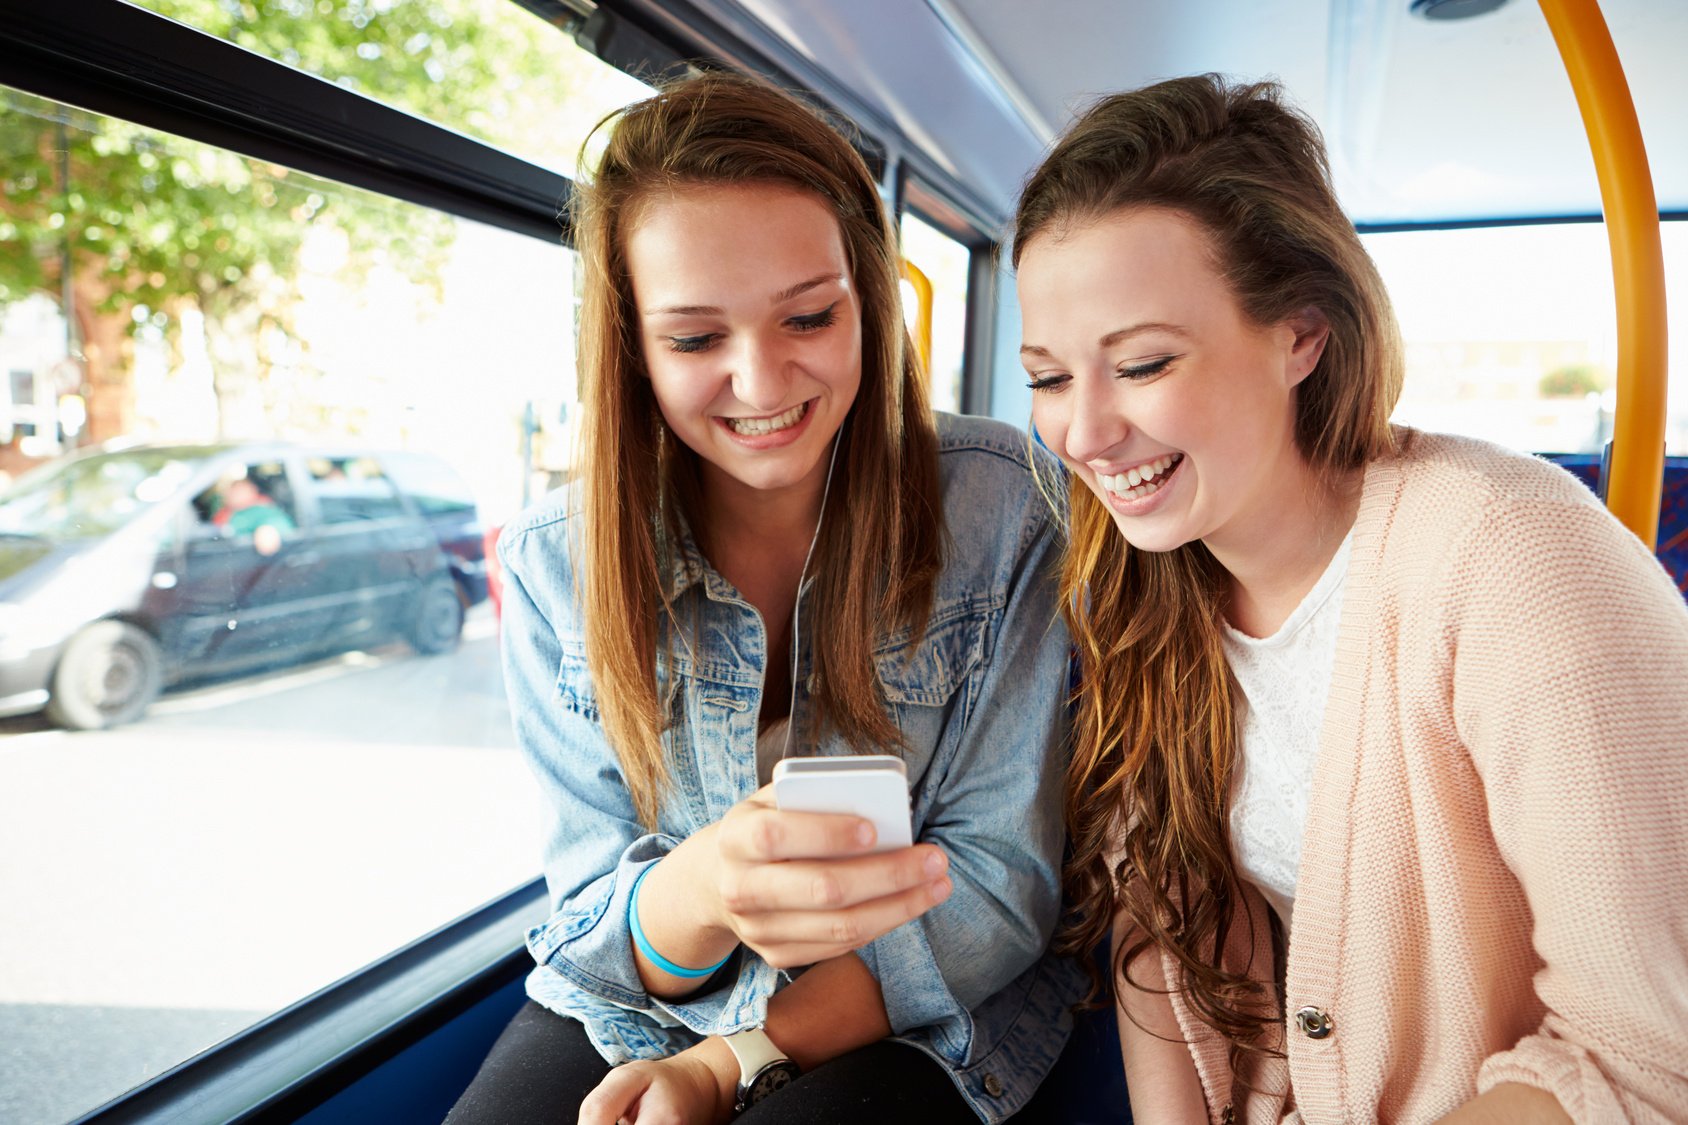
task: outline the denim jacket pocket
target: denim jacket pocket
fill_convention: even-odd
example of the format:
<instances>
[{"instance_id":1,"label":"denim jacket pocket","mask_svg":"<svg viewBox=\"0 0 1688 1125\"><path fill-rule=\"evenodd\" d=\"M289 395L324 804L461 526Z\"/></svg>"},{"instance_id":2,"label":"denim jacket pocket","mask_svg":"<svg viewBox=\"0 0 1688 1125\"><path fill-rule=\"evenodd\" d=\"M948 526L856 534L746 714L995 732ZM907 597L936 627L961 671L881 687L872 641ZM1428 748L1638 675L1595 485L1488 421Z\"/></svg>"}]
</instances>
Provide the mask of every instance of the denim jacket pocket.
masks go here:
<instances>
[{"instance_id":1,"label":"denim jacket pocket","mask_svg":"<svg viewBox=\"0 0 1688 1125\"><path fill-rule=\"evenodd\" d=\"M976 671L984 657L986 627L993 607L987 600L964 599L934 608L924 634L916 640L904 630L879 647L875 654L876 669L888 701L894 705L941 707L949 703L956 692Z\"/></svg>"},{"instance_id":2,"label":"denim jacket pocket","mask_svg":"<svg viewBox=\"0 0 1688 1125\"><path fill-rule=\"evenodd\" d=\"M556 694L562 704L591 722L599 722L599 714L587 661L584 639L570 637L559 640L561 650L556 685Z\"/></svg>"}]
</instances>

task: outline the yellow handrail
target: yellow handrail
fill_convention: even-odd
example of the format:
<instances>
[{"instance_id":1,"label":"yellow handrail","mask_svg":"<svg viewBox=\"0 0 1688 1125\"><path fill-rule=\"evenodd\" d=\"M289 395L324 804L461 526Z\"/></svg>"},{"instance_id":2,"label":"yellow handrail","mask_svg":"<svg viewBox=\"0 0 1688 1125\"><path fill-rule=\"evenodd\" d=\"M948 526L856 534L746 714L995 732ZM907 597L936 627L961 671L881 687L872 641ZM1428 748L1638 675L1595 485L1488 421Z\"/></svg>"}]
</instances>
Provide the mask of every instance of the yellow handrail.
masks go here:
<instances>
[{"instance_id":1,"label":"yellow handrail","mask_svg":"<svg viewBox=\"0 0 1688 1125\"><path fill-rule=\"evenodd\" d=\"M910 261L903 259L903 276L914 288L917 302L916 321L913 331L915 346L920 359L923 373L930 379L933 311L933 287L927 275Z\"/></svg>"},{"instance_id":2,"label":"yellow handrail","mask_svg":"<svg viewBox=\"0 0 1688 1125\"><path fill-rule=\"evenodd\" d=\"M1596 0L1539 0L1565 65L1584 123L1597 171L1612 254L1618 326L1617 404L1606 497L1611 512L1650 547L1655 547L1661 498L1666 419L1667 341L1664 269L1656 197L1636 114L1622 67Z\"/></svg>"}]
</instances>

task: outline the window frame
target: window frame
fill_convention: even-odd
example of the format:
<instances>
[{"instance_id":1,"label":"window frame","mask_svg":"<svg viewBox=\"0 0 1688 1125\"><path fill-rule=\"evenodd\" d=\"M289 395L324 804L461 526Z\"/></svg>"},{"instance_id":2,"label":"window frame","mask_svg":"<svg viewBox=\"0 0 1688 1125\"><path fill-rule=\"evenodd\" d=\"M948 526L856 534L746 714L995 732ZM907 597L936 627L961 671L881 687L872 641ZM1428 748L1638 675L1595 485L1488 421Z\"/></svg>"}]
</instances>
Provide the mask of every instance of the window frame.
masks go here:
<instances>
[{"instance_id":1,"label":"window frame","mask_svg":"<svg viewBox=\"0 0 1688 1125\"><path fill-rule=\"evenodd\" d=\"M569 179L466 136L120 0L61 0L53 5L27 5L0 26L0 83L39 96L516 232L572 244L566 225Z\"/></svg>"},{"instance_id":2,"label":"window frame","mask_svg":"<svg viewBox=\"0 0 1688 1125\"><path fill-rule=\"evenodd\" d=\"M961 244L969 253L963 344L960 409L965 414L989 415L991 405L991 377L999 295L998 274L1000 244L984 234L976 219L954 208L940 192L904 166L898 193L897 220L899 229L905 211Z\"/></svg>"},{"instance_id":3,"label":"window frame","mask_svg":"<svg viewBox=\"0 0 1688 1125\"><path fill-rule=\"evenodd\" d=\"M542 923L550 910L542 878L536 878L290 1006L76 1119L71 1125L158 1125L186 1120L243 1122L294 1120L449 1021L485 995L532 968L522 937L528 927Z\"/></svg>"}]
</instances>

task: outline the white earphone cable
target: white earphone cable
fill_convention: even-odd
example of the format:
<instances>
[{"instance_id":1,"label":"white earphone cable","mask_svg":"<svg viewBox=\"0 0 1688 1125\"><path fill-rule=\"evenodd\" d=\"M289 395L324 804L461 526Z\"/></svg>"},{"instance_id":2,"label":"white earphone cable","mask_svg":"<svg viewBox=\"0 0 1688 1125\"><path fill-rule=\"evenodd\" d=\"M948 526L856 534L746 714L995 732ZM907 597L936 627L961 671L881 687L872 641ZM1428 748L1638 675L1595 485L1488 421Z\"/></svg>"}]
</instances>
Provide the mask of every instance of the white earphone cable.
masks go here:
<instances>
[{"instance_id":1,"label":"white earphone cable","mask_svg":"<svg viewBox=\"0 0 1688 1125\"><path fill-rule=\"evenodd\" d=\"M799 575L797 592L793 612L793 627L790 713L787 720L784 744L781 754L782 760L790 756L792 733L797 721L798 673L801 650L800 637L800 610L807 570L813 554L823 522L842 432L842 427L833 442L816 526Z\"/></svg>"}]
</instances>

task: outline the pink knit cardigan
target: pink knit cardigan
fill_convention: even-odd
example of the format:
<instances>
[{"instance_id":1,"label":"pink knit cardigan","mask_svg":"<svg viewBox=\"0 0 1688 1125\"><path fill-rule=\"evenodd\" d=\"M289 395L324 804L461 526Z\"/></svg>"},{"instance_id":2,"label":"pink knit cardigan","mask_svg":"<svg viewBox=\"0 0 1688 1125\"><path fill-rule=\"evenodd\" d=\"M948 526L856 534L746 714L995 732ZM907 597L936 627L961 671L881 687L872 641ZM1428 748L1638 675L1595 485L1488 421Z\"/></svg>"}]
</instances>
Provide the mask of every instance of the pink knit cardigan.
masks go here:
<instances>
[{"instance_id":1,"label":"pink knit cardigan","mask_svg":"<svg viewBox=\"0 0 1688 1125\"><path fill-rule=\"evenodd\" d=\"M1688 1121L1688 609L1654 558L1569 475L1543 462L1471 440L1404 431L1402 452L1368 467L1354 534L1333 679L1314 775L1289 946L1281 1045L1288 1053L1251 1076L1252 1093L1232 1077L1225 1045L1176 993L1171 999L1215 1122L1430 1122L1500 1082L1524 1082L1552 1092L1575 1122ZM1273 961L1265 902L1251 891L1227 963L1268 979Z\"/></svg>"}]
</instances>

